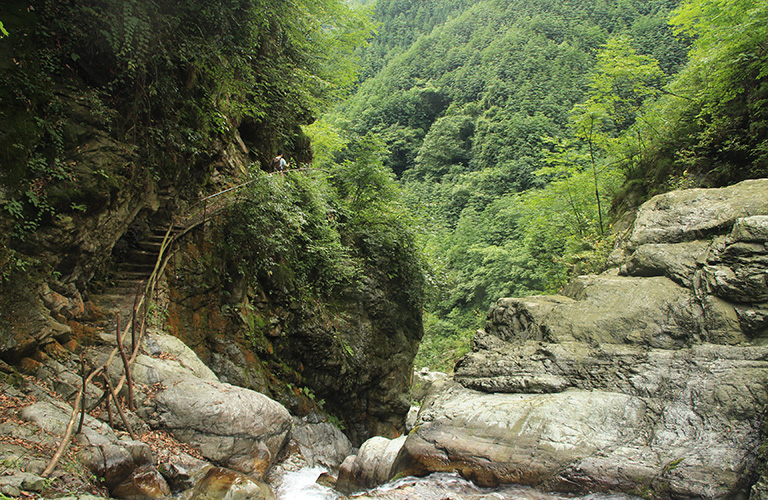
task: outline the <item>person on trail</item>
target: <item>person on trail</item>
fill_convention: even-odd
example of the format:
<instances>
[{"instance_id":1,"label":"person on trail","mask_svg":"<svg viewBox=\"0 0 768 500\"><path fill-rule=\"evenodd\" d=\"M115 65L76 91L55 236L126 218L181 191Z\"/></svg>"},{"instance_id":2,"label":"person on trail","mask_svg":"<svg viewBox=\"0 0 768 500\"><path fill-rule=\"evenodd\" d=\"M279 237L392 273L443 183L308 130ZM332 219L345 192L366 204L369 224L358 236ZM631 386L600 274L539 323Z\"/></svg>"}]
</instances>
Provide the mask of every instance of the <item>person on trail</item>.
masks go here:
<instances>
[{"instance_id":1,"label":"person on trail","mask_svg":"<svg viewBox=\"0 0 768 500\"><path fill-rule=\"evenodd\" d=\"M281 150L275 158L274 158L272 163L273 171L279 171L282 175L284 171L290 164L284 159L282 150Z\"/></svg>"}]
</instances>

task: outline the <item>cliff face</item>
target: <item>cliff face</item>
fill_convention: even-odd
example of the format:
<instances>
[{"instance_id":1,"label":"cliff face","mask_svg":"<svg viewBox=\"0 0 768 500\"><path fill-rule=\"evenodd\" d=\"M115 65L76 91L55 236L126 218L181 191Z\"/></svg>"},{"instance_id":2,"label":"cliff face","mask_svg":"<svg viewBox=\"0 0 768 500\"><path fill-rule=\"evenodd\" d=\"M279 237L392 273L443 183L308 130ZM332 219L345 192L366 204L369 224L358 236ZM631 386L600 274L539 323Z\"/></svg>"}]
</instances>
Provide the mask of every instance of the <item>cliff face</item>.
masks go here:
<instances>
[{"instance_id":1,"label":"cliff face","mask_svg":"<svg viewBox=\"0 0 768 500\"><path fill-rule=\"evenodd\" d=\"M166 313L156 324L187 342L224 381L256 390L283 402L294 414L320 420L326 411L336 416L350 437L359 442L372 435L394 436L403 432L413 359L422 333L420 302L409 300L404 291L414 288L405 281L414 278L368 262L351 235L345 244L354 252L361 251L359 276L337 286L332 295L304 294L292 278L296 272L289 262L282 262L280 273L250 283L235 271L231 256L223 255L220 242L226 239L228 213L223 210L179 239L170 250L173 254L162 281L158 305ZM123 327L130 318L130 306L140 281L147 278L157 255L143 250L153 232L161 234L189 202L178 193L194 193L203 188L194 178L161 189L147 175L124 179L125 188L104 193L100 206L81 214L62 215L30 237L21 250L38 258L43 265L35 275L14 278L5 283L0 312L0 355L5 361L35 369L46 353L79 352L100 328L114 332L116 314L120 314ZM247 157L238 147L226 149L204 167L207 190L227 188L241 178ZM78 160L92 164L118 164L115 151L127 146L104 138L85 145ZM132 265L133 254L139 254L144 275L121 286ZM310 259L298 250L294 263ZM257 218L247 223L257 228L263 223Z\"/></svg>"},{"instance_id":2,"label":"cliff face","mask_svg":"<svg viewBox=\"0 0 768 500\"><path fill-rule=\"evenodd\" d=\"M317 419L317 410L325 410L338 417L351 439L360 442L373 435L396 436L404 431L404 419L410 405L408 394L413 361L423 332L420 303L409 299L405 292L413 289L412 276L398 274L392 270L375 268L363 258L359 276L352 280L342 282L327 293L307 293L296 279L295 261L284 256L274 272L263 273L258 279L250 280L233 270L237 266L221 252L220 242L225 239L227 213L223 212L184 237L168 269L167 329L190 345L223 381L253 389L277 399L298 415ZM298 253L298 262L305 263L311 256Z\"/></svg>"},{"instance_id":3,"label":"cliff face","mask_svg":"<svg viewBox=\"0 0 768 500\"><path fill-rule=\"evenodd\" d=\"M45 349L48 344L62 344L87 340L77 336L84 331L80 322L100 315L106 304L98 304L98 294L113 284L116 269L123 264L126 252L137 248L136 243L154 227L163 231L171 222L173 215L194 201L203 189L216 189L210 181L211 173L220 168L235 177L243 174L242 161L230 154L226 147L206 162L189 164L189 176L159 182L145 158L137 154L135 145L115 137L109 131L109 125L98 118L98 111L83 102L83 94L74 92L59 96L66 125L61 155L72 165L73 171L68 177L55 180L47 179L38 193L47 208L36 216L32 209L25 208L22 215L30 220L15 218L6 211L0 218L0 226L6 230L2 235L2 270L0 314L2 333L0 357L10 362ZM0 191L0 204L13 205L12 187Z\"/></svg>"},{"instance_id":4,"label":"cliff face","mask_svg":"<svg viewBox=\"0 0 768 500\"><path fill-rule=\"evenodd\" d=\"M424 407L420 419L434 422L420 428L407 448L403 463L420 464L437 437L459 422L440 423L437 416L461 406L488 405L490 415L481 422L468 422L470 436L494 436L491 454L505 458L497 469L475 471L486 482L516 480L558 488L621 490L661 498L673 497L728 498L748 494L754 480L762 434L763 409L768 400L768 368L765 343L768 272L766 265L768 209L768 180L746 181L728 188L676 191L654 197L640 208L633 226L612 258L616 267L600 275L579 277L565 288L562 295L499 300L489 311L487 325L475 338L473 352L456 364L456 385ZM514 441L495 434L500 425L516 429ZM519 458L534 448L539 451L523 465ZM461 444L447 452L457 460L463 452ZM476 457L475 437L465 443ZM508 409L503 417L496 411L501 408Z\"/></svg>"}]
</instances>

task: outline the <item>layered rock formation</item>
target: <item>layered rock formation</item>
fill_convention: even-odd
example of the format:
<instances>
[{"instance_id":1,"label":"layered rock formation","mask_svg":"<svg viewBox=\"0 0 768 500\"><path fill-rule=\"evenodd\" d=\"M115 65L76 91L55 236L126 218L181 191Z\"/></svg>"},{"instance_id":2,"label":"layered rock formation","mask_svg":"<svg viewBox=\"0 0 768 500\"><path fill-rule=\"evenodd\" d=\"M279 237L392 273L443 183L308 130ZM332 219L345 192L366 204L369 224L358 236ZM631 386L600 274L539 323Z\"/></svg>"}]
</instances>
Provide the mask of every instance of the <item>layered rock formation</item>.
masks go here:
<instances>
[{"instance_id":1,"label":"layered rock formation","mask_svg":"<svg viewBox=\"0 0 768 500\"><path fill-rule=\"evenodd\" d=\"M421 475L436 471L456 471L482 485L520 483L558 490L621 491L659 498L747 498L758 471L764 407L768 401L768 228L768 180L751 180L723 189L677 191L653 198L639 209L635 222L610 259L614 267L601 275L578 277L558 295L499 300L490 310L486 326L475 338L472 352L457 363L454 379L433 389L422 407L416 427L408 437L392 467L392 474ZM759 498L759 486L752 492Z\"/></svg>"}]
</instances>

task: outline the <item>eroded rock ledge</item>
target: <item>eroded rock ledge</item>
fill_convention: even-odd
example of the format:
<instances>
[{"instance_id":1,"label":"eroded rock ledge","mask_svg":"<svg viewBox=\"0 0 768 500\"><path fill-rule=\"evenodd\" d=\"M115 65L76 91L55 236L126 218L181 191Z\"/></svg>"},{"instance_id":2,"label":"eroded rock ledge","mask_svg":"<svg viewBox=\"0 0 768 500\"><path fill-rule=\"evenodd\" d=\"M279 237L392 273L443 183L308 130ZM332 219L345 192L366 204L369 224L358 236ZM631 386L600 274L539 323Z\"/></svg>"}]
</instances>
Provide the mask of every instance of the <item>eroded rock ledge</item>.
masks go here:
<instances>
[{"instance_id":1,"label":"eroded rock ledge","mask_svg":"<svg viewBox=\"0 0 768 500\"><path fill-rule=\"evenodd\" d=\"M501 299L490 309L486 326L475 338L472 352L457 364L454 378L433 389L422 407L415 429L407 438L392 466L393 474L425 474L436 471L455 471L485 486L513 482L566 491L622 491L657 498L763 498L762 481L753 487L759 470L762 416L768 397L768 185L768 180L752 180L722 189L677 191L653 198L639 209L635 222L611 258L613 268L600 275L578 277L558 295Z\"/></svg>"}]
</instances>

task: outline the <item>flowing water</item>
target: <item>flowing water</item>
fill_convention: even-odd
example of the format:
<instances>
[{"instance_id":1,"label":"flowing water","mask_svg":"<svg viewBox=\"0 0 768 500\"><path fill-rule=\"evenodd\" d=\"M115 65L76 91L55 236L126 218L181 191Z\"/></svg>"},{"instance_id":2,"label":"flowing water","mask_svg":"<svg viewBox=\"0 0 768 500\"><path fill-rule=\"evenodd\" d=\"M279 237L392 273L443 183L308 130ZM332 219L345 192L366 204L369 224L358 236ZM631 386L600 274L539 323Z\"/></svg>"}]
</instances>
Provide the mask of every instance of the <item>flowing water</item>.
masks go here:
<instances>
[{"instance_id":1,"label":"flowing water","mask_svg":"<svg viewBox=\"0 0 768 500\"><path fill-rule=\"evenodd\" d=\"M275 491L277 500L366 500L370 499L385 500L595 500L632 500L636 498L626 495L592 494L578 497L545 493L530 488L518 486L507 486L491 489L478 487L454 474L433 474L424 478L406 478L391 482L372 490L345 496L328 487L317 484L316 480L326 469L315 467L285 473Z\"/></svg>"}]
</instances>

